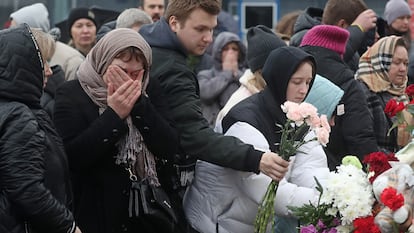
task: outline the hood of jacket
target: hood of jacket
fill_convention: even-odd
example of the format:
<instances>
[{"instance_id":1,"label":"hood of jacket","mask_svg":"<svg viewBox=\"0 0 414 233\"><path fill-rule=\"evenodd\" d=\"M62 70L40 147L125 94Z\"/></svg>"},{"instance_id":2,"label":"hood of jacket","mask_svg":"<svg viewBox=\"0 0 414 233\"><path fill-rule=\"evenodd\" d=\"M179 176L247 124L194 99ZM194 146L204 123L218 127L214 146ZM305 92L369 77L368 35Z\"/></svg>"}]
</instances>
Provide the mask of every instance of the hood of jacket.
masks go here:
<instances>
[{"instance_id":1,"label":"hood of jacket","mask_svg":"<svg viewBox=\"0 0 414 233\"><path fill-rule=\"evenodd\" d=\"M323 12L323 9L311 7L307 7L304 12L299 15L294 25L293 32L293 34L290 40L291 44L294 46L299 46L302 39L305 33L314 26L322 24L321 23L322 16Z\"/></svg>"},{"instance_id":2,"label":"hood of jacket","mask_svg":"<svg viewBox=\"0 0 414 233\"><path fill-rule=\"evenodd\" d=\"M0 98L10 101L17 101L25 104L31 108L40 108L40 100L43 90L43 84L44 76L43 65L41 55L37 45L28 25L24 24L17 27L3 30L0 31Z\"/></svg>"},{"instance_id":3,"label":"hood of jacket","mask_svg":"<svg viewBox=\"0 0 414 233\"><path fill-rule=\"evenodd\" d=\"M309 85L309 89L311 89L316 73L316 62L313 56L307 53L300 48L287 46L273 50L269 55L263 67L262 74L265 80L267 85L264 90L267 92L270 92L275 100L276 104L283 104L286 100L286 93L289 81L298 68L300 64L306 60L308 60L313 63L313 79Z\"/></svg>"},{"instance_id":4,"label":"hood of jacket","mask_svg":"<svg viewBox=\"0 0 414 233\"><path fill-rule=\"evenodd\" d=\"M219 70L223 69L222 68L222 53L223 49L227 44L231 42L235 42L237 43L239 48L239 52L238 63L239 69L242 69L245 62L246 52L246 47L241 41L239 37L235 34L231 32L221 32L216 38L213 45L212 55L214 60L214 67Z\"/></svg>"},{"instance_id":5,"label":"hood of jacket","mask_svg":"<svg viewBox=\"0 0 414 233\"><path fill-rule=\"evenodd\" d=\"M29 25L30 27L35 28L40 28L42 31L47 32L50 30L50 25L48 16L48 11L46 7L43 3L36 3L22 8L14 12L9 17L16 21L17 24L21 24L25 23Z\"/></svg>"},{"instance_id":6,"label":"hood of jacket","mask_svg":"<svg viewBox=\"0 0 414 233\"><path fill-rule=\"evenodd\" d=\"M144 25L140 28L139 32L144 38L151 47L157 47L177 51L187 57L187 52L180 41L175 33L171 29L165 17L161 17L161 19L154 23Z\"/></svg>"},{"instance_id":7,"label":"hood of jacket","mask_svg":"<svg viewBox=\"0 0 414 233\"><path fill-rule=\"evenodd\" d=\"M286 119L286 115L282 110L280 106L286 101L286 93L289 81L299 66L303 61L308 60L313 63L313 78L316 74L316 63L313 57L299 48L286 46L273 50L269 55L262 69L262 74L267 84L264 90L243 100L234 106L222 120L223 132L226 132L234 123L239 121L248 123L260 131L264 135L270 146L272 151L277 151L278 147L274 142L280 142L280 138L281 134L276 125L285 123ZM312 80L309 89L312 87L314 78Z\"/></svg>"}]
</instances>

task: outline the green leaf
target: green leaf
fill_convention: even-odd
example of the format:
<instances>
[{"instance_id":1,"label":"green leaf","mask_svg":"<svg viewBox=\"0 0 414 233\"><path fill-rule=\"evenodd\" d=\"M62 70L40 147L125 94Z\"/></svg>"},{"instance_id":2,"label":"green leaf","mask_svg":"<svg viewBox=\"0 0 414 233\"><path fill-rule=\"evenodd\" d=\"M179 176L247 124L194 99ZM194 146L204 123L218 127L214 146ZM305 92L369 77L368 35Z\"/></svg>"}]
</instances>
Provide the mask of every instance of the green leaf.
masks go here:
<instances>
[{"instance_id":1,"label":"green leaf","mask_svg":"<svg viewBox=\"0 0 414 233\"><path fill-rule=\"evenodd\" d=\"M414 104L410 104L406 105L406 108L408 112L414 115Z\"/></svg>"}]
</instances>

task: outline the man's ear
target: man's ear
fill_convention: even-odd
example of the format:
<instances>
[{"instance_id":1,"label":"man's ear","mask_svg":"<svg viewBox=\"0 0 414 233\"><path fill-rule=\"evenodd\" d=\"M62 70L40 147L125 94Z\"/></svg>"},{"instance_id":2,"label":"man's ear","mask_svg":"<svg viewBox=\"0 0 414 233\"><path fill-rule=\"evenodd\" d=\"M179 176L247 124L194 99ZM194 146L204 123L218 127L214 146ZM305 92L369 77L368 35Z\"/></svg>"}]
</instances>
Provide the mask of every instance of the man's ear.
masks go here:
<instances>
[{"instance_id":1,"label":"man's ear","mask_svg":"<svg viewBox=\"0 0 414 233\"><path fill-rule=\"evenodd\" d=\"M345 29L349 27L349 24L344 20L346 19L340 19L336 24L336 26L338 26Z\"/></svg>"},{"instance_id":2,"label":"man's ear","mask_svg":"<svg viewBox=\"0 0 414 233\"><path fill-rule=\"evenodd\" d=\"M177 32L180 26L180 24L176 16L170 16L169 20L169 24L171 29L173 32Z\"/></svg>"}]
</instances>

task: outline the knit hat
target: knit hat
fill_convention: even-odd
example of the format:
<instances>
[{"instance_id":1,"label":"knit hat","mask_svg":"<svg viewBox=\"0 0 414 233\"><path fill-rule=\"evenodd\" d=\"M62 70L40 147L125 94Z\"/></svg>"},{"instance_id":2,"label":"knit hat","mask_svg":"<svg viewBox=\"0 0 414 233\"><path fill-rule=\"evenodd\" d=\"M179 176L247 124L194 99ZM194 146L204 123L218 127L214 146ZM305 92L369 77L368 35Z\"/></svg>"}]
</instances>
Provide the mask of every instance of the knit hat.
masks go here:
<instances>
[{"instance_id":1,"label":"knit hat","mask_svg":"<svg viewBox=\"0 0 414 233\"><path fill-rule=\"evenodd\" d=\"M71 35L71 28L74 23L79 19L85 18L91 20L95 25L98 28L97 23L95 19L95 15L92 11L87 8L74 8L76 9L72 9L68 17L67 24L67 25L69 32L70 37Z\"/></svg>"},{"instance_id":2,"label":"knit hat","mask_svg":"<svg viewBox=\"0 0 414 233\"><path fill-rule=\"evenodd\" d=\"M389 0L386 4L384 12L384 17L388 24L389 25L390 25L398 18L402 16L411 16L411 11L409 6L405 0Z\"/></svg>"},{"instance_id":3,"label":"knit hat","mask_svg":"<svg viewBox=\"0 0 414 233\"><path fill-rule=\"evenodd\" d=\"M316 25L307 32L304 36L300 45L301 46L307 46L305 45L323 47L334 51L338 53L342 57L345 51L347 41L349 37L349 32L346 30L337 26L329 25Z\"/></svg>"},{"instance_id":4,"label":"knit hat","mask_svg":"<svg viewBox=\"0 0 414 233\"><path fill-rule=\"evenodd\" d=\"M335 109L339 103L344 93L344 91L336 85L329 80L319 75L316 75L314 82L305 100L305 102L309 103L313 105L317 108L320 115L326 115L328 120L332 117Z\"/></svg>"},{"instance_id":5,"label":"knit hat","mask_svg":"<svg viewBox=\"0 0 414 233\"><path fill-rule=\"evenodd\" d=\"M288 45L280 38L269 28L263 25L259 25L249 29L246 36L248 48L247 46L247 62L250 69L253 73L258 70L262 68L267 58L271 51L275 49L281 47Z\"/></svg>"}]
</instances>

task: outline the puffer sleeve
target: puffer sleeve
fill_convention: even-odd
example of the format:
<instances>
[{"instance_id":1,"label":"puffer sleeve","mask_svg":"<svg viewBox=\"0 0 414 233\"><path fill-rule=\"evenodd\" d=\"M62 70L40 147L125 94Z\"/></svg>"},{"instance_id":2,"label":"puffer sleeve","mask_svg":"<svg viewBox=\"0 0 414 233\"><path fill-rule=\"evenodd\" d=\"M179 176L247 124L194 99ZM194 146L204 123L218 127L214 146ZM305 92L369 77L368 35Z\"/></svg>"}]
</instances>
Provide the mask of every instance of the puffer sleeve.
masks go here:
<instances>
[{"instance_id":1,"label":"puffer sleeve","mask_svg":"<svg viewBox=\"0 0 414 233\"><path fill-rule=\"evenodd\" d=\"M23 105L10 105L4 106L0 119L0 182L2 185L2 190L8 198L13 207L22 218L28 222L37 232L46 232L63 233L74 232L75 226L73 215L64 205L54 198L48 189L44 185L44 178L45 170L44 166L45 134L40 128L34 116L30 110Z\"/></svg>"},{"instance_id":2,"label":"puffer sleeve","mask_svg":"<svg viewBox=\"0 0 414 233\"><path fill-rule=\"evenodd\" d=\"M305 160L300 162L302 166L294 167L290 163L289 171L279 183L274 204L275 208L275 213L280 216L290 216L291 212L288 208L288 206L292 206L299 207L310 202L316 204L319 194L313 186L302 186L288 181L290 174L295 173L295 169L300 169L306 166ZM244 142L252 145L257 149L263 151L269 151L269 146L264 136L259 131L249 124L241 122L237 122L229 128L226 134L236 136ZM240 185L242 190L249 198L258 204L261 202L265 194L267 187L271 183L271 178L262 173L256 174L251 173L250 175L244 178ZM320 166L329 173L326 163L326 156L325 159L325 164ZM308 181L314 179L309 176L307 176ZM319 156L325 156L324 154ZM309 174L303 174L306 176Z\"/></svg>"}]
</instances>

